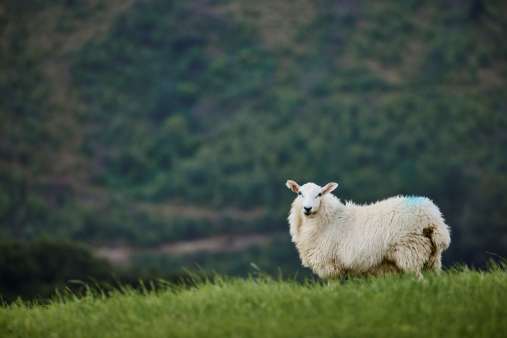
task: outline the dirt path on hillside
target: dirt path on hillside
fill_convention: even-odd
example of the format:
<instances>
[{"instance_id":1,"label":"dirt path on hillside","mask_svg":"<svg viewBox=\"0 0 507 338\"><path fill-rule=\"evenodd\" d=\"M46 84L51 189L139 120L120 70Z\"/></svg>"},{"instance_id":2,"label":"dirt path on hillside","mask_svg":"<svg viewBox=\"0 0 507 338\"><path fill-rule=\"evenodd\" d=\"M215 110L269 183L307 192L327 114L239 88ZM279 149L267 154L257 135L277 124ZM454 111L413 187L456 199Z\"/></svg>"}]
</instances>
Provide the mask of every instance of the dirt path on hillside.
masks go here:
<instances>
[{"instance_id":1,"label":"dirt path on hillside","mask_svg":"<svg viewBox=\"0 0 507 338\"><path fill-rule=\"evenodd\" d=\"M199 239L166 243L153 248L143 248L128 246L96 247L92 249L96 256L103 258L116 265L128 265L132 255L139 254L156 254L179 255L186 255L198 253L203 253L238 252L252 247L265 245L271 242L275 234L244 234L242 235L222 235Z\"/></svg>"}]
</instances>

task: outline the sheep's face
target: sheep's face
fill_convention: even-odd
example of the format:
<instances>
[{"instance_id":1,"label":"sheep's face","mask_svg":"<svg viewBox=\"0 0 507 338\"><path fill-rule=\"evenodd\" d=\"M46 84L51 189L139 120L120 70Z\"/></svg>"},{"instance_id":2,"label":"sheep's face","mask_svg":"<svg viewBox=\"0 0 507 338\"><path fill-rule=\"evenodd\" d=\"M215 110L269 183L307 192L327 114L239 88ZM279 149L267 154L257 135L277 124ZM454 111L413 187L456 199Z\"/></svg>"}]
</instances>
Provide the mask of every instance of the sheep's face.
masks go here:
<instances>
[{"instance_id":1,"label":"sheep's face","mask_svg":"<svg viewBox=\"0 0 507 338\"><path fill-rule=\"evenodd\" d=\"M333 191L337 188L338 184L334 182L331 182L322 187L314 183L307 183L301 186L296 182L292 180L288 180L285 185L292 191L298 195L297 198L298 203L301 207L301 211L306 217L310 217L316 214L319 209L321 204L321 200L324 195Z\"/></svg>"}]
</instances>

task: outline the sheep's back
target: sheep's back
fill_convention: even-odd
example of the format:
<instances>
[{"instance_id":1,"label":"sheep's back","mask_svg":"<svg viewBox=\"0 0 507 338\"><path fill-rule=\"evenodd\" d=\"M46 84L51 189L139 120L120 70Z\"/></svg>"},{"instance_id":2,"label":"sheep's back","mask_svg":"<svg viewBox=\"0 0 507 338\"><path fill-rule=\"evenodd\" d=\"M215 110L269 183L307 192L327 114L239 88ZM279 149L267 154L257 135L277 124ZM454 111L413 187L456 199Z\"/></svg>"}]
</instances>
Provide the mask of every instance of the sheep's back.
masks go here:
<instances>
[{"instance_id":1,"label":"sheep's back","mask_svg":"<svg viewBox=\"0 0 507 338\"><path fill-rule=\"evenodd\" d=\"M416 233L422 233L423 229L431 224L444 224L439 210L429 198L410 196L397 196L368 205L357 205L350 203L346 205L349 221L343 230L348 236L341 236L348 239L342 243L340 255L343 259L344 264L349 267L360 271L368 269L381 263L387 251L405 236Z\"/></svg>"}]
</instances>

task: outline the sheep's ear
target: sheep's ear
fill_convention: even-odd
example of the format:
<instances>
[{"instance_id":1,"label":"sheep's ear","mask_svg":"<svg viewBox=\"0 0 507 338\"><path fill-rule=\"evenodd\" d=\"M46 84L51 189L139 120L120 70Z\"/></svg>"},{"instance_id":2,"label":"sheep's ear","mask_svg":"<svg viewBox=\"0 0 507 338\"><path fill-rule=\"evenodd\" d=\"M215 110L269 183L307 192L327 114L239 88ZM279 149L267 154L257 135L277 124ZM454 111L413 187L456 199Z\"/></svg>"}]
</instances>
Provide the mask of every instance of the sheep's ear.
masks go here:
<instances>
[{"instance_id":1,"label":"sheep's ear","mask_svg":"<svg viewBox=\"0 0 507 338\"><path fill-rule=\"evenodd\" d=\"M299 184L296 182L292 180L287 180L286 182L286 186L292 191L295 193L298 193L300 188Z\"/></svg>"},{"instance_id":2,"label":"sheep's ear","mask_svg":"<svg viewBox=\"0 0 507 338\"><path fill-rule=\"evenodd\" d=\"M321 193L324 194L329 193L333 191L338 187L338 183L333 182L329 182L321 189Z\"/></svg>"}]
</instances>

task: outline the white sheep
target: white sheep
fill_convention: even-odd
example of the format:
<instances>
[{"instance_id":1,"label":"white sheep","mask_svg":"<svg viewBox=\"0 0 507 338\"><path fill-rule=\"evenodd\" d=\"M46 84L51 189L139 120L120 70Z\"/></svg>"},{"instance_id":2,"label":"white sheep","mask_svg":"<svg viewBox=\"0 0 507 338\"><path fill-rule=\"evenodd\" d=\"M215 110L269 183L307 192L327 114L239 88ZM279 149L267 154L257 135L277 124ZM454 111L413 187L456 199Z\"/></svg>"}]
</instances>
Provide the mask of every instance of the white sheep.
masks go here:
<instances>
[{"instance_id":1,"label":"white sheep","mask_svg":"<svg viewBox=\"0 0 507 338\"><path fill-rule=\"evenodd\" d=\"M288 180L285 185L298 195L292 204L288 219L290 226L290 234L300 256L303 266L311 268L320 278L332 278L344 275L376 275L388 272L413 272L418 278L422 278L421 270L441 271L441 253L450 246L450 234L438 207L427 197L414 197L396 196L367 205L357 205L351 202L344 204L331 193L339 184L332 182L321 187L313 183L307 183L301 186L293 180Z\"/></svg>"}]
</instances>

